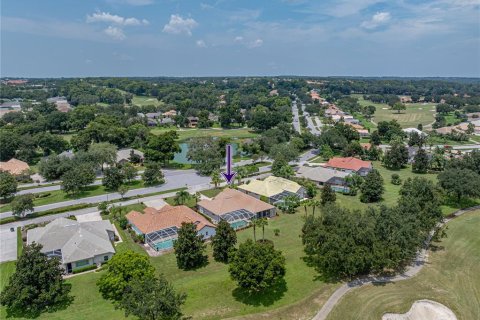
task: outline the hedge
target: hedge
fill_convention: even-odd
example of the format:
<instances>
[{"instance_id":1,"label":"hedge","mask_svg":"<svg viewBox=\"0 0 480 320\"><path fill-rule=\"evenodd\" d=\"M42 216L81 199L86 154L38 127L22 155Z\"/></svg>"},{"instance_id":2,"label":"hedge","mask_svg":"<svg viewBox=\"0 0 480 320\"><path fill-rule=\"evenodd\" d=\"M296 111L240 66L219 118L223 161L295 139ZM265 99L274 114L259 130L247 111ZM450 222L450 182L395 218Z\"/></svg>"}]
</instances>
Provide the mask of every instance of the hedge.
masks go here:
<instances>
[{"instance_id":1,"label":"hedge","mask_svg":"<svg viewBox=\"0 0 480 320\"><path fill-rule=\"evenodd\" d=\"M75 274L81 273L86 271L93 270L97 268L97 265L95 264L91 264L93 265L89 265L84 267L78 268L73 270L72 273Z\"/></svg>"}]
</instances>

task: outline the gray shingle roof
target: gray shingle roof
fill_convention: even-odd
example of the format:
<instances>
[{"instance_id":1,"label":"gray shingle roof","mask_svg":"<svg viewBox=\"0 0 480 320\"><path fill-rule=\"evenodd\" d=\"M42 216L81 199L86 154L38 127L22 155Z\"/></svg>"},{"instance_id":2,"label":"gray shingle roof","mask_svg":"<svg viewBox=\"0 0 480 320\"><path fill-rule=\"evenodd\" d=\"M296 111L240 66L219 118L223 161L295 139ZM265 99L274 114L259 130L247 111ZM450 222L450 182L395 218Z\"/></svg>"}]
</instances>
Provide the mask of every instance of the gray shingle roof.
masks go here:
<instances>
[{"instance_id":1,"label":"gray shingle roof","mask_svg":"<svg viewBox=\"0 0 480 320\"><path fill-rule=\"evenodd\" d=\"M349 173L338 170L323 167L319 166L314 167L302 166L297 170L297 176L304 177L311 180L324 183L328 181L334 177L342 178L343 179L349 175Z\"/></svg>"},{"instance_id":2,"label":"gray shingle roof","mask_svg":"<svg viewBox=\"0 0 480 320\"><path fill-rule=\"evenodd\" d=\"M108 230L113 232L113 227L110 222L106 220L87 222L79 222L64 218L60 218L51 222L44 227L32 229L27 232L27 244L34 242L41 244L43 247L41 251L46 252L61 249L62 253L62 263L68 263L94 257L95 256L110 253L115 253L114 249L107 231Z\"/></svg>"},{"instance_id":3,"label":"gray shingle roof","mask_svg":"<svg viewBox=\"0 0 480 320\"><path fill-rule=\"evenodd\" d=\"M142 158L143 160L144 156L144 153L140 151L135 149L128 148L126 149L121 149L117 151L117 162L124 160L130 161L130 155L132 149L135 155L136 154Z\"/></svg>"}]
</instances>

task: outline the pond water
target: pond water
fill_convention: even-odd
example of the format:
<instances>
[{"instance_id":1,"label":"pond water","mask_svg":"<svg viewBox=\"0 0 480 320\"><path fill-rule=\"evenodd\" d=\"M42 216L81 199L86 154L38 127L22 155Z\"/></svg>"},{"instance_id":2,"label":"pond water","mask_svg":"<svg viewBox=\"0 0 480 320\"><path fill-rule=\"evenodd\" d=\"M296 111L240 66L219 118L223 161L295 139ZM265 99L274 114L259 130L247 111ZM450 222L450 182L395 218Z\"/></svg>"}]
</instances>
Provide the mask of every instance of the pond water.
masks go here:
<instances>
[{"instance_id":1,"label":"pond water","mask_svg":"<svg viewBox=\"0 0 480 320\"><path fill-rule=\"evenodd\" d=\"M187 158L188 147L188 143L180 143L179 145L181 149L181 152L174 155L174 157L173 161L177 163L184 164L190 164L194 163L193 161L189 161ZM238 147L238 143L231 143L232 147L232 157L236 155Z\"/></svg>"}]
</instances>

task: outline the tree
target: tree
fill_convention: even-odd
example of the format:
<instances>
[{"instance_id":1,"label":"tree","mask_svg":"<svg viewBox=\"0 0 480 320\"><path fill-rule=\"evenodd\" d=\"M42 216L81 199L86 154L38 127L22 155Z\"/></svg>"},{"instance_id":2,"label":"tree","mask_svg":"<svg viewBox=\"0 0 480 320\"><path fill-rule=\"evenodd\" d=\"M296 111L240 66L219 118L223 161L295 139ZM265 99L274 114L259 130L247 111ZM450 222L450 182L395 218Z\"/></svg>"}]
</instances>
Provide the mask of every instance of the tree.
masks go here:
<instances>
[{"instance_id":1,"label":"tree","mask_svg":"<svg viewBox=\"0 0 480 320\"><path fill-rule=\"evenodd\" d=\"M391 149L387 151L383 159L383 163L384 163L386 167L393 169L399 169L405 166L408 162L408 150L402 142L396 141L392 143Z\"/></svg>"},{"instance_id":2,"label":"tree","mask_svg":"<svg viewBox=\"0 0 480 320\"><path fill-rule=\"evenodd\" d=\"M68 304L72 300L69 295L71 286L65 283L62 275L64 271L60 264L59 258L50 258L41 252L42 245L34 243L25 247L22 254L15 265L15 271L9 279L8 283L3 290L0 296L0 304L7 307L7 314L17 317L37 317L41 312Z\"/></svg>"},{"instance_id":3,"label":"tree","mask_svg":"<svg viewBox=\"0 0 480 320\"><path fill-rule=\"evenodd\" d=\"M4 199L6 199L12 197L17 191L17 186L18 184L14 176L8 172L0 170L0 197Z\"/></svg>"},{"instance_id":4,"label":"tree","mask_svg":"<svg viewBox=\"0 0 480 320\"><path fill-rule=\"evenodd\" d=\"M163 173L162 173L160 164L155 162L147 162L145 165L145 169L143 174L142 177L143 180L145 185L152 185L161 184L165 182Z\"/></svg>"},{"instance_id":5,"label":"tree","mask_svg":"<svg viewBox=\"0 0 480 320\"><path fill-rule=\"evenodd\" d=\"M63 190L68 194L77 194L81 189L95 181L96 176L93 168L87 164L83 164L81 165L75 166L63 174L61 178L62 179L61 188Z\"/></svg>"},{"instance_id":6,"label":"tree","mask_svg":"<svg viewBox=\"0 0 480 320\"><path fill-rule=\"evenodd\" d=\"M250 291L262 291L279 283L283 278L285 274L285 259L280 251L274 249L273 244L267 242L257 243L249 239L240 245L238 250L230 256L229 271L231 278L237 282L239 287L243 288Z\"/></svg>"},{"instance_id":7,"label":"tree","mask_svg":"<svg viewBox=\"0 0 480 320\"><path fill-rule=\"evenodd\" d=\"M1 131L0 132L0 161L7 161L14 157L15 153L18 148L20 144L20 138L19 134L10 130L3 130Z\"/></svg>"},{"instance_id":8,"label":"tree","mask_svg":"<svg viewBox=\"0 0 480 320\"><path fill-rule=\"evenodd\" d=\"M467 127L466 134L473 134L475 130L475 126L474 124L470 122L471 123L468 123Z\"/></svg>"},{"instance_id":9,"label":"tree","mask_svg":"<svg viewBox=\"0 0 480 320\"><path fill-rule=\"evenodd\" d=\"M177 192L174 198L174 201L175 205L183 205L189 200L191 196L187 190L181 190Z\"/></svg>"},{"instance_id":10,"label":"tree","mask_svg":"<svg viewBox=\"0 0 480 320\"><path fill-rule=\"evenodd\" d=\"M378 170L374 169L369 172L366 176L362 185L360 189L361 193L360 200L367 203L379 201L384 191L384 183L383 179Z\"/></svg>"},{"instance_id":11,"label":"tree","mask_svg":"<svg viewBox=\"0 0 480 320\"><path fill-rule=\"evenodd\" d=\"M94 160L96 165L103 170L103 165L105 164L112 165L116 163L117 153L117 148L116 146L106 142L102 142L100 143L94 143L89 147L88 152Z\"/></svg>"},{"instance_id":12,"label":"tree","mask_svg":"<svg viewBox=\"0 0 480 320\"><path fill-rule=\"evenodd\" d=\"M316 186L313 182L307 182L304 187L305 187L306 193L309 198L313 198L317 195L318 191L317 187Z\"/></svg>"},{"instance_id":13,"label":"tree","mask_svg":"<svg viewBox=\"0 0 480 320\"><path fill-rule=\"evenodd\" d=\"M130 284L135 280L150 279L154 276L155 270L149 261L148 256L139 254L129 250L125 251L119 252L114 255L107 265L106 270L97 282L97 286L104 299L112 300L117 302L121 301L125 291Z\"/></svg>"},{"instance_id":14,"label":"tree","mask_svg":"<svg viewBox=\"0 0 480 320\"><path fill-rule=\"evenodd\" d=\"M228 256L230 251L234 249L237 242L237 238L235 230L232 228L228 222L222 219L218 224L216 230L216 234L212 238L211 244L213 249L213 256L215 260L224 263L228 263Z\"/></svg>"},{"instance_id":15,"label":"tree","mask_svg":"<svg viewBox=\"0 0 480 320\"><path fill-rule=\"evenodd\" d=\"M374 130L370 136L370 143L373 145L377 145L377 146L381 144L381 138L378 131L376 129L375 132Z\"/></svg>"},{"instance_id":16,"label":"tree","mask_svg":"<svg viewBox=\"0 0 480 320\"><path fill-rule=\"evenodd\" d=\"M218 142L213 139L213 137L197 137L190 139L188 146L189 148L187 154L187 159L196 163L196 168L200 174L206 175L210 175L215 169L219 169L223 162L224 157L223 156L224 149L222 150L219 145Z\"/></svg>"},{"instance_id":17,"label":"tree","mask_svg":"<svg viewBox=\"0 0 480 320\"><path fill-rule=\"evenodd\" d=\"M284 197L280 203L279 202L278 206L282 211L292 214L296 212L295 211L300 205L300 198L296 195L289 195L285 197Z\"/></svg>"},{"instance_id":18,"label":"tree","mask_svg":"<svg viewBox=\"0 0 480 320\"><path fill-rule=\"evenodd\" d=\"M353 173L351 174L345 178L345 181L349 189L348 194L352 196L356 196L358 191L362 185L364 181L363 177L355 173Z\"/></svg>"},{"instance_id":19,"label":"tree","mask_svg":"<svg viewBox=\"0 0 480 320\"><path fill-rule=\"evenodd\" d=\"M38 167L40 175L48 181L57 180L55 179L60 179L63 174L67 171L71 169L74 165L73 161L67 157L55 155L51 155L42 159L39 163Z\"/></svg>"},{"instance_id":20,"label":"tree","mask_svg":"<svg viewBox=\"0 0 480 320\"><path fill-rule=\"evenodd\" d=\"M321 146L321 153L323 160L327 161L328 160L334 156L333 149L332 151L331 147L327 144Z\"/></svg>"},{"instance_id":21,"label":"tree","mask_svg":"<svg viewBox=\"0 0 480 320\"><path fill-rule=\"evenodd\" d=\"M219 170L214 170L211 175L211 183L214 184L215 188L217 188L221 181L220 173Z\"/></svg>"},{"instance_id":22,"label":"tree","mask_svg":"<svg viewBox=\"0 0 480 320\"><path fill-rule=\"evenodd\" d=\"M162 274L157 278L149 278L135 279L127 286L119 305L125 312L125 316L133 315L141 320L177 320L184 319L181 309L186 299L186 294L182 293L176 293L172 285L167 281Z\"/></svg>"},{"instance_id":23,"label":"tree","mask_svg":"<svg viewBox=\"0 0 480 320\"><path fill-rule=\"evenodd\" d=\"M321 192L321 203L322 205L326 205L327 203L331 203L336 201L336 195L329 184L325 184Z\"/></svg>"},{"instance_id":24,"label":"tree","mask_svg":"<svg viewBox=\"0 0 480 320\"><path fill-rule=\"evenodd\" d=\"M126 163L122 165L121 170L126 181L132 181L136 178L137 174L137 171L133 165L129 163Z\"/></svg>"},{"instance_id":25,"label":"tree","mask_svg":"<svg viewBox=\"0 0 480 320\"><path fill-rule=\"evenodd\" d=\"M106 187L104 188L108 190L114 191L118 190L120 186L124 183L124 179L125 179L123 172L119 168L115 167L111 167L104 170L104 176L102 181L102 185Z\"/></svg>"},{"instance_id":26,"label":"tree","mask_svg":"<svg viewBox=\"0 0 480 320\"><path fill-rule=\"evenodd\" d=\"M286 161L282 159L278 160L274 160L272 166L272 174L275 176L286 178L288 179L294 175L294 171L293 170L290 166L287 161Z\"/></svg>"},{"instance_id":27,"label":"tree","mask_svg":"<svg viewBox=\"0 0 480 320\"><path fill-rule=\"evenodd\" d=\"M401 185L402 183L402 181L399 175L397 174L392 174L391 177L391 183L394 185Z\"/></svg>"},{"instance_id":28,"label":"tree","mask_svg":"<svg viewBox=\"0 0 480 320\"><path fill-rule=\"evenodd\" d=\"M122 185L119 186L117 192L118 190L118 192L121 196L122 200L123 199L125 194L127 193L129 189L128 190L128 186L122 184Z\"/></svg>"},{"instance_id":29,"label":"tree","mask_svg":"<svg viewBox=\"0 0 480 320\"><path fill-rule=\"evenodd\" d=\"M22 217L24 216L26 212L33 212L34 210L34 206L33 202L34 198L35 198L33 194L29 193L27 194L19 195L15 197L11 203L12 213L12 214L16 216Z\"/></svg>"},{"instance_id":30,"label":"tree","mask_svg":"<svg viewBox=\"0 0 480 320\"><path fill-rule=\"evenodd\" d=\"M258 218L260 219L255 219L254 222L256 226L257 227L262 228L262 241L265 241L264 234L265 225L266 227L268 224L268 220L265 218Z\"/></svg>"},{"instance_id":31,"label":"tree","mask_svg":"<svg viewBox=\"0 0 480 320\"><path fill-rule=\"evenodd\" d=\"M148 138L148 142L147 144L145 156L148 161L158 162L162 162L166 164L171 160L173 160L175 153L181 152L181 149L177 140L179 135L174 130L158 135L151 134Z\"/></svg>"},{"instance_id":32,"label":"tree","mask_svg":"<svg viewBox=\"0 0 480 320\"><path fill-rule=\"evenodd\" d=\"M401 112L399 111L406 110L406 106L403 104L398 102L396 103L392 106L392 110L396 110L399 114Z\"/></svg>"},{"instance_id":33,"label":"tree","mask_svg":"<svg viewBox=\"0 0 480 320\"><path fill-rule=\"evenodd\" d=\"M414 157L412 165L412 171L416 173L426 173L428 169L429 165L429 158L426 152L423 148L422 148L417 151L417 152Z\"/></svg>"},{"instance_id":34,"label":"tree","mask_svg":"<svg viewBox=\"0 0 480 320\"><path fill-rule=\"evenodd\" d=\"M444 190L453 195L457 197L457 201L460 201L462 197L472 197L472 198L480 196L480 175L477 173L469 169L448 168L444 170L446 171L440 173L437 177L440 185Z\"/></svg>"},{"instance_id":35,"label":"tree","mask_svg":"<svg viewBox=\"0 0 480 320\"><path fill-rule=\"evenodd\" d=\"M178 231L178 237L174 244L175 254L178 268L185 270L195 269L205 265L208 261L208 257L205 253L206 249L206 245L203 240L203 236L198 234L194 223L182 223L181 227Z\"/></svg>"}]
</instances>

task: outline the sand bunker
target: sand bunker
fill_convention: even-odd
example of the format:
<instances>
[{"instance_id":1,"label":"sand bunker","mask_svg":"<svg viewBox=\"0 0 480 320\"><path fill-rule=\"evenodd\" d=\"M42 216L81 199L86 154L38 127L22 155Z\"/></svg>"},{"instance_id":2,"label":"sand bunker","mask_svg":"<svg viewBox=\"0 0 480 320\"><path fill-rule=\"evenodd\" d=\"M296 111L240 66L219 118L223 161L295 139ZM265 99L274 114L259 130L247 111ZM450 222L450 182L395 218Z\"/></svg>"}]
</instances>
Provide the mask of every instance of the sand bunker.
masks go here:
<instances>
[{"instance_id":1,"label":"sand bunker","mask_svg":"<svg viewBox=\"0 0 480 320\"><path fill-rule=\"evenodd\" d=\"M384 110L388 110L390 108L383 107L385 108L381 108Z\"/></svg>"},{"instance_id":2,"label":"sand bunker","mask_svg":"<svg viewBox=\"0 0 480 320\"><path fill-rule=\"evenodd\" d=\"M413 304L411 308L407 313L403 314L399 314L387 313L382 316L382 320L457 320L457 318L453 312L447 307L440 303L429 300L418 300Z\"/></svg>"}]
</instances>

